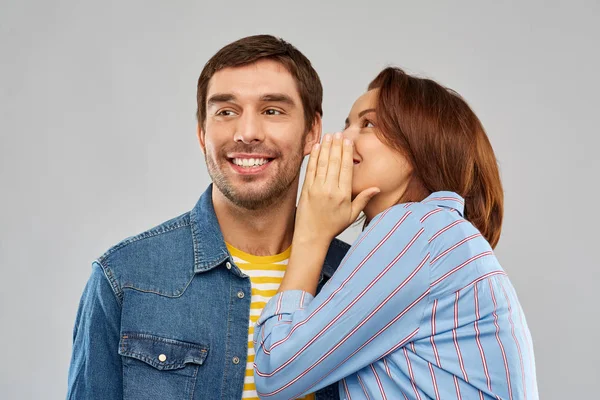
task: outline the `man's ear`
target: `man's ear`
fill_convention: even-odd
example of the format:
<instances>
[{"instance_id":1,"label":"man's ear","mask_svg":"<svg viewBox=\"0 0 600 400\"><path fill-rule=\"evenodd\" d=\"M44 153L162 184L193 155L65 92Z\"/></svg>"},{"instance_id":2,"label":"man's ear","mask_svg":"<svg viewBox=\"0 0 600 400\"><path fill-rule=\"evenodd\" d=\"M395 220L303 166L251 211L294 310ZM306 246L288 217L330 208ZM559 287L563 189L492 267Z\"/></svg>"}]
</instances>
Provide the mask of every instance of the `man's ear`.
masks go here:
<instances>
[{"instance_id":1,"label":"man's ear","mask_svg":"<svg viewBox=\"0 0 600 400\"><path fill-rule=\"evenodd\" d=\"M311 129L307 133L305 139L304 154L305 156L310 154L312 150L313 145L319 142L321 137L322 131L322 119L320 114L316 112L314 122Z\"/></svg>"},{"instance_id":2,"label":"man's ear","mask_svg":"<svg viewBox=\"0 0 600 400\"><path fill-rule=\"evenodd\" d=\"M198 122L197 125L197 135L199 142L201 148L203 153L206 154L205 143L205 134L201 126L200 122Z\"/></svg>"}]
</instances>

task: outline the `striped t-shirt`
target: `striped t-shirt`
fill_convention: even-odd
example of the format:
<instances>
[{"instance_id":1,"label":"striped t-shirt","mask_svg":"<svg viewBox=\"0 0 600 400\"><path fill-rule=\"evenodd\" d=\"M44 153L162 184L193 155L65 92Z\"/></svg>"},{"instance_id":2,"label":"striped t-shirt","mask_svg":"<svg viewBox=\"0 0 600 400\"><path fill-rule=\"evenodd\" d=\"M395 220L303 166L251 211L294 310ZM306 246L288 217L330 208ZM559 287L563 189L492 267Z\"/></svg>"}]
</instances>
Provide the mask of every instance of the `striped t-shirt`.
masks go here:
<instances>
[{"instance_id":1,"label":"striped t-shirt","mask_svg":"<svg viewBox=\"0 0 600 400\"><path fill-rule=\"evenodd\" d=\"M247 400L260 400L255 389L253 366L255 354L253 346L253 342L254 326L267 302L275 295L283 278L290 254L291 247L279 254L271 256L257 256L246 253L227 244L227 248L232 256L235 263L241 271L251 279L251 301L248 340L248 353L242 399ZM302 399L312 400L315 398L312 394Z\"/></svg>"}]
</instances>

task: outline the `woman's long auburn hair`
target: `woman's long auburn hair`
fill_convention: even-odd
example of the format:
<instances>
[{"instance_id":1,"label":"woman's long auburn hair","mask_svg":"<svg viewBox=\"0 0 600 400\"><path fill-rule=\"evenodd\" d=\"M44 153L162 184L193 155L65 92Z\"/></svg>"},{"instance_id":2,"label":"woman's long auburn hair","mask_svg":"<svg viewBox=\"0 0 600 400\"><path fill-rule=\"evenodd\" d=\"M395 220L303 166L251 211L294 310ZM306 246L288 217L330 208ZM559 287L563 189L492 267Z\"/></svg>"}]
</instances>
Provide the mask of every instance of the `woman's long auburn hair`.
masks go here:
<instances>
[{"instance_id":1,"label":"woman's long auburn hair","mask_svg":"<svg viewBox=\"0 0 600 400\"><path fill-rule=\"evenodd\" d=\"M495 154L479 119L459 94L431 80L410 76L399 68L387 67L369 84L369 90L380 89L376 108L378 125L377 134L383 142L406 156L413 167L415 173L401 202L420 201L435 191L453 191L465 198L465 218L473 224L494 248L499 241L503 216L503 191Z\"/></svg>"}]
</instances>

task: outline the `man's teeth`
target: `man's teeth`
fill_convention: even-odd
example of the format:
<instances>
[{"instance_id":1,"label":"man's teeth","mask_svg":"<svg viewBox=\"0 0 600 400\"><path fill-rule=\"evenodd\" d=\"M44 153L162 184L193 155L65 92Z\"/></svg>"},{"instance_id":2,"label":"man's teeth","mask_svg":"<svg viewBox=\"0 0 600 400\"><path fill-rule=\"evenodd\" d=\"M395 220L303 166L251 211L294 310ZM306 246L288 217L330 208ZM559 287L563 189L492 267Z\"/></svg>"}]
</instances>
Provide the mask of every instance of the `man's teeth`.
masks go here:
<instances>
[{"instance_id":1,"label":"man's teeth","mask_svg":"<svg viewBox=\"0 0 600 400\"><path fill-rule=\"evenodd\" d=\"M246 167L250 167L261 166L267 163L268 161L267 159L261 158L233 158L233 163L239 166Z\"/></svg>"}]
</instances>

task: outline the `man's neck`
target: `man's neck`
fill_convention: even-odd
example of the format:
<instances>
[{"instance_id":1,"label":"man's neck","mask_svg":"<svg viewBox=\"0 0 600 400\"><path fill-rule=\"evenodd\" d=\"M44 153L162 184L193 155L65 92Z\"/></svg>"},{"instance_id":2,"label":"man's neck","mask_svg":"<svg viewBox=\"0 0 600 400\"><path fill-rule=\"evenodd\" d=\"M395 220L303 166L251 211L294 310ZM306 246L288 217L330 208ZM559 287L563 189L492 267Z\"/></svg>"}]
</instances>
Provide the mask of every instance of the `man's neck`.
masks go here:
<instances>
[{"instance_id":1,"label":"man's neck","mask_svg":"<svg viewBox=\"0 0 600 400\"><path fill-rule=\"evenodd\" d=\"M291 186L288 192L280 199L270 206L256 210L249 210L235 205L220 192L217 187L213 185L212 198L215 212L225 241L234 247L249 254L260 256L275 255L283 252L291 245L294 227L297 190L297 184Z\"/></svg>"}]
</instances>

